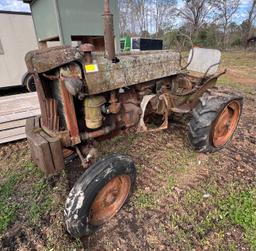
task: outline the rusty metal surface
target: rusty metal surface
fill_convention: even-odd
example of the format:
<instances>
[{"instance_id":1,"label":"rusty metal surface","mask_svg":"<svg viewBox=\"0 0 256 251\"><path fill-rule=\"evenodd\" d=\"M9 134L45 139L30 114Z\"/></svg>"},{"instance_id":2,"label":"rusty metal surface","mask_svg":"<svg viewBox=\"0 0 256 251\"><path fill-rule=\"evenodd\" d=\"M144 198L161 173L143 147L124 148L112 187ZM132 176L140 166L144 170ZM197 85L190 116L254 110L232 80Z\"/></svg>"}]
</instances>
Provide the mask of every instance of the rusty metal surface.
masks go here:
<instances>
[{"instance_id":1,"label":"rusty metal surface","mask_svg":"<svg viewBox=\"0 0 256 251\"><path fill-rule=\"evenodd\" d=\"M82 62L84 66L89 63L93 62L98 67L98 71L87 73L85 71L86 86L88 90L88 94L97 94L108 91L114 90L119 88L133 85L174 75L180 72L179 60L180 56L179 54L171 51L151 52L137 54L123 55L122 54L118 55L120 62L115 64L105 58L102 53L94 53L90 54L86 57L85 53L76 48L68 46L62 46L60 47L55 47L48 49L29 52L26 56L26 61L29 72L43 73L74 61L78 61Z\"/></svg>"},{"instance_id":2,"label":"rusty metal surface","mask_svg":"<svg viewBox=\"0 0 256 251\"><path fill-rule=\"evenodd\" d=\"M138 124L138 122L142 113L140 107L132 103L124 103L123 106L123 110L121 114L121 125L122 125L126 128L130 128Z\"/></svg>"},{"instance_id":3,"label":"rusty metal surface","mask_svg":"<svg viewBox=\"0 0 256 251\"><path fill-rule=\"evenodd\" d=\"M37 93L40 106L41 113L42 119L42 126L48 127L48 113L47 104L47 100L43 86L43 84L37 72L33 74L34 77Z\"/></svg>"},{"instance_id":4,"label":"rusty metal surface","mask_svg":"<svg viewBox=\"0 0 256 251\"><path fill-rule=\"evenodd\" d=\"M114 62L117 62L116 58L115 49L114 27L113 16L110 11L109 0L104 0L104 12L103 16L104 22L104 35L105 51L105 55L107 59L114 63Z\"/></svg>"},{"instance_id":5,"label":"rusty metal surface","mask_svg":"<svg viewBox=\"0 0 256 251\"><path fill-rule=\"evenodd\" d=\"M82 72L80 66L76 63L71 63L66 66L62 67L61 68L59 72L59 75L64 78L70 78L70 77L82 79Z\"/></svg>"},{"instance_id":6,"label":"rusty metal surface","mask_svg":"<svg viewBox=\"0 0 256 251\"><path fill-rule=\"evenodd\" d=\"M117 96L115 91L112 91L110 97L110 101L109 99L110 106L108 108L108 112L112 114L118 114L120 112L121 108L121 104L122 103L118 102Z\"/></svg>"},{"instance_id":7,"label":"rusty metal surface","mask_svg":"<svg viewBox=\"0 0 256 251\"><path fill-rule=\"evenodd\" d=\"M92 61L92 54L91 56L92 51L95 51L95 46L91 44L85 43L87 44L84 44L80 45L79 50L84 53L84 59L86 64L90 64L94 63Z\"/></svg>"},{"instance_id":8,"label":"rusty metal surface","mask_svg":"<svg viewBox=\"0 0 256 251\"><path fill-rule=\"evenodd\" d=\"M116 214L121 208L127 199L130 192L131 186L131 178L127 175L121 175L116 177L115 177L106 184L99 192L94 200L90 209L89 222L95 226L99 226L110 220L110 219L116 215Z\"/></svg>"},{"instance_id":9,"label":"rusty metal surface","mask_svg":"<svg viewBox=\"0 0 256 251\"><path fill-rule=\"evenodd\" d=\"M62 145L63 146L68 147L72 146L72 144L69 132L68 130L62 131L53 131L48 129L48 128L41 125L42 130L46 132L46 133L52 137L55 137L59 139Z\"/></svg>"},{"instance_id":10,"label":"rusty metal surface","mask_svg":"<svg viewBox=\"0 0 256 251\"><path fill-rule=\"evenodd\" d=\"M91 52L95 50L95 46L91 44L87 43L83 44L79 46L79 50L82 52Z\"/></svg>"},{"instance_id":11,"label":"rusty metal surface","mask_svg":"<svg viewBox=\"0 0 256 251\"><path fill-rule=\"evenodd\" d=\"M87 141L85 140L97 138L107 135L112 132L116 129L117 129L116 123L115 120L112 119L111 121L111 125L107 126L103 128L92 132L88 132L82 133L80 135L82 141Z\"/></svg>"},{"instance_id":12,"label":"rusty metal surface","mask_svg":"<svg viewBox=\"0 0 256 251\"><path fill-rule=\"evenodd\" d=\"M186 95L184 98L183 103L185 103L189 106L191 110L198 104L199 100L200 97L209 89L211 89L216 86L218 76L211 78L206 81L200 86L198 86L194 92L189 95Z\"/></svg>"},{"instance_id":13,"label":"rusty metal surface","mask_svg":"<svg viewBox=\"0 0 256 251\"><path fill-rule=\"evenodd\" d=\"M232 101L225 107L217 119L214 126L212 133L212 137L213 143L215 147L220 147L224 146L233 134L235 130L237 127L241 114L241 106L239 102L237 101Z\"/></svg>"},{"instance_id":14,"label":"rusty metal surface","mask_svg":"<svg viewBox=\"0 0 256 251\"><path fill-rule=\"evenodd\" d=\"M64 107L64 116L66 121L67 127L67 129L69 132L72 144L73 145L79 144L81 141L80 137L79 132L77 121L76 113L74 105L73 97L71 95L67 90L65 86L64 79L61 78L60 81L60 86L61 96L63 101Z\"/></svg>"},{"instance_id":15,"label":"rusty metal surface","mask_svg":"<svg viewBox=\"0 0 256 251\"><path fill-rule=\"evenodd\" d=\"M187 76L183 75L180 75L175 78L172 84L172 93L179 94L183 94L184 92L191 91L193 89L193 85L192 82Z\"/></svg>"},{"instance_id":16,"label":"rusty metal surface","mask_svg":"<svg viewBox=\"0 0 256 251\"><path fill-rule=\"evenodd\" d=\"M83 158L85 157L83 156L81 151L77 145L75 148L75 149L78 156L84 169L88 168L88 163L86 159L87 158Z\"/></svg>"},{"instance_id":17,"label":"rusty metal surface","mask_svg":"<svg viewBox=\"0 0 256 251\"><path fill-rule=\"evenodd\" d=\"M98 65L99 71L94 73L89 73L85 74L86 82L88 89L88 94L98 94L104 92L114 90L123 87L131 86L137 84L162 78L174 75L180 72L179 59L179 54L171 51L163 51L159 52L142 53L139 55L119 55L120 62L116 64L112 63L108 60L101 54L97 53L93 53L93 59Z\"/></svg>"},{"instance_id":18,"label":"rusty metal surface","mask_svg":"<svg viewBox=\"0 0 256 251\"><path fill-rule=\"evenodd\" d=\"M122 127L129 128L137 125L139 121L142 111L140 107L140 102L137 97L136 93L132 92L128 92L126 93L120 94L119 99L120 104L121 102L121 110L120 114L118 114L119 127Z\"/></svg>"},{"instance_id":19,"label":"rusty metal surface","mask_svg":"<svg viewBox=\"0 0 256 251\"><path fill-rule=\"evenodd\" d=\"M56 100L52 99L53 98L49 98L46 100L47 114L48 121L47 122L47 126L49 129L50 130L55 131L59 131L59 117L57 113L57 104Z\"/></svg>"},{"instance_id":20,"label":"rusty metal surface","mask_svg":"<svg viewBox=\"0 0 256 251\"><path fill-rule=\"evenodd\" d=\"M88 144L80 144L80 145L75 147L76 152L82 164L83 168L87 169L92 163L93 161L97 159L98 155L98 151L94 146L87 143Z\"/></svg>"},{"instance_id":21,"label":"rusty metal surface","mask_svg":"<svg viewBox=\"0 0 256 251\"><path fill-rule=\"evenodd\" d=\"M57 80L58 80L60 76L63 80L64 78L65 86L69 92L72 96L76 96L80 93L84 86L84 82L83 82L81 69L79 65L75 63L71 63L66 66L61 67L61 69L56 74Z\"/></svg>"},{"instance_id":22,"label":"rusty metal surface","mask_svg":"<svg viewBox=\"0 0 256 251\"><path fill-rule=\"evenodd\" d=\"M217 80L220 76L226 73L226 70L212 76L204 78L203 79L202 74L198 75L199 74L191 74L191 72L187 73L183 72L183 73L179 75L179 74L172 79L172 85L173 87L170 94L173 104L171 110L172 111L178 113L186 113L190 112L194 108L195 108L199 101L199 98L209 89L211 89L216 86ZM180 79L178 78L183 78L187 79L185 82L189 81L191 83L178 85L178 87L182 87L177 89L176 90L177 84L177 79Z\"/></svg>"},{"instance_id":23,"label":"rusty metal surface","mask_svg":"<svg viewBox=\"0 0 256 251\"><path fill-rule=\"evenodd\" d=\"M156 96L158 95L152 94L154 95L150 95L144 96L144 97L141 103L142 114L139 123L138 128L138 132L151 132L156 131L163 130L168 128L168 117L169 113L168 108L168 101L164 94L158 97ZM162 124L158 127L153 129L150 129L146 124L145 122L146 112L149 105L151 109L150 113L152 113L159 114L163 116L163 120ZM153 100L153 106L152 103L151 103ZM157 100L158 102L155 101Z\"/></svg>"},{"instance_id":24,"label":"rusty metal surface","mask_svg":"<svg viewBox=\"0 0 256 251\"><path fill-rule=\"evenodd\" d=\"M78 48L69 46L59 46L57 47L53 47L48 49L38 50L32 51L27 53L25 59L27 65L28 71L32 73L36 71L38 73L42 73L56 68L63 65L71 62L74 61L82 59L83 55L84 54L80 52Z\"/></svg>"}]
</instances>

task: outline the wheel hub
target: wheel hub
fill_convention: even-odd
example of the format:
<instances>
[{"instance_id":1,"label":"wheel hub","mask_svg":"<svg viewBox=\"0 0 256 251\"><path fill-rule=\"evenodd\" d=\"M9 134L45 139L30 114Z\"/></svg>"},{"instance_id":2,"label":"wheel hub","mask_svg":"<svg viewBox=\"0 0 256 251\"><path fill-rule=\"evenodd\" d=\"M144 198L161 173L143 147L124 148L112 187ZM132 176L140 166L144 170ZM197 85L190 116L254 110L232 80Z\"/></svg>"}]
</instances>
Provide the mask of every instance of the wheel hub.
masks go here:
<instances>
[{"instance_id":1,"label":"wheel hub","mask_svg":"<svg viewBox=\"0 0 256 251\"><path fill-rule=\"evenodd\" d=\"M121 175L123 176L118 176L114 178L105 185L100 191L96 197L92 205L90 210L89 223L93 225L98 226L103 224L111 219L121 208L125 202L129 194L131 186L131 178L127 175Z\"/></svg>"},{"instance_id":2,"label":"wheel hub","mask_svg":"<svg viewBox=\"0 0 256 251\"><path fill-rule=\"evenodd\" d=\"M114 191L110 191L110 192L106 197L105 201L104 202L104 207L107 207L111 205L116 201L119 191L117 190L112 190Z\"/></svg>"},{"instance_id":3,"label":"wheel hub","mask_svg":"<svg viewBox=\"0 0 256 251\"><path fill-rule=\"evenodd\" d=\"M241 111L241 107L239 102L237 101L232 101L224 108L222 112L217 119L214 126L213 131L213 143L215 147L223 147L232 136L236 128L239 121Z\"/></svg>"}]
</instances>

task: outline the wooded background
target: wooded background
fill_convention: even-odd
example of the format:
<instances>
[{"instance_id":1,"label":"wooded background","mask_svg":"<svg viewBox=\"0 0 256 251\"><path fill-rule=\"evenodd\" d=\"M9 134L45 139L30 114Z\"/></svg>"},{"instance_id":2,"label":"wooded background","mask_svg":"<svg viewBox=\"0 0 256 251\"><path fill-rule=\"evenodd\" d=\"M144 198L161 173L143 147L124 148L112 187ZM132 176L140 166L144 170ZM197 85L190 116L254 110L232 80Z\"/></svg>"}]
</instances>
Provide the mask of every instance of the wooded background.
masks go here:
<instances>
[{"instance_id":1,"label":"wooded background","mask_svg":"<svg viewBox=\"0 0 256 251\"><path fill-rule=\"evenodd\" d=\"M165 48L170 48L179 33L183 33L191 37L195 45L208 47L212 47L226 49L234 47L245 47L255 44L256 41L248 44L249 39L256 36L256 0L165 0L119 0L120 10L120 27L122 36L136 36L156 38L160 38L164 39Z\"/></svg>"}]
</instances>

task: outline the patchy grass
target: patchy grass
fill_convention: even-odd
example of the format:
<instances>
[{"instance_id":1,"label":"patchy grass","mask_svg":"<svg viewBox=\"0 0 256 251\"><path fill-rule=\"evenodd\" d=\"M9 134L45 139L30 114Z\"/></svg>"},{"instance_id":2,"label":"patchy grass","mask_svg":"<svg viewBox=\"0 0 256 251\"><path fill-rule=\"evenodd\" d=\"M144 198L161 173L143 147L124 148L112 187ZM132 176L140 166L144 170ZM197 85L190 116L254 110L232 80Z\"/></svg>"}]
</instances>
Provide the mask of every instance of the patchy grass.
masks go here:
<instances>
[{"instance_id":1,"label":"patchy grass","mask_svg":"<svg viewBox=\"0 0 256 251\"><path fill-rule=\"evenodd\" d=\"M193 232L193 236L199 240L202 247L206 246L220 250L237 250L237 244L232 240L226 243L227 236L231 235L232 229L238 229L234 231L241 231L245 234L241 234L241 241L247 242L251 250L256 250L256 190L238 187L237 185L231 185L224 190L215 185L207 185L203 188L191 191L185 196L180 205L176 205L176 213L170 216L170 223L177 232L184 238L186 243L193 245L193 241L191 241L191 231ZM213 234L215 240L211 239Z\"/></svg>"},{"instance_id":2,"label":"patchy grass","mask_svg":"<svg viewBox=\"0 0 256 251\"><path fill-rule=\"evenodd\" d=\"M105 141L101 142L101 144L97 147L99 148L100 156L104 156L104 155L116 152L125 154L129 154L129 152L132 147L136 142L138 140L142 137L143 137L143 135L132 132L133 133L128 133L124 135L121 135Z\"/></svg>"},{"instance_id":3,"label":"patchy grass","mask_svg":"<svg viewBox=\"0 0 256 251\"><path fill-rule=\"evenodd\" d=\"M22 207L23 205L18 204L14 198L15 194L19 193L19 185L24 179L30 175L33 170L35 170L35 165L30 161L26 162L26 161L21 164L21 170L17 170L17 171L7 169L6 173L2 174L1 178L2 180L2 184L0 184L0 234L1 234L6 231L10 224L11 224L15 221L18 209Z\"/></svg>"},{"instance_id":4,"label":"patchy grass","mask_svg":"<svg viewBox=\"0 0 256 251\"><path fill-rule=\"evenodd\" d=\"M146 209L151 209L155 208L156 204L156 199L154 195L150 193L143 190L140 190L136 191L136 196L134 200L135 206L139 208Z\"/></svg>"},{"instance_id":5,"label":"patchy grass","mask_svg":"<svg viewBox=\"0 0 256 251\"><path fill-rule=\"evenodd\" d=\"M240 52L224 52L223 54L222 68L227 68L228 72L223 76L219 79L218 84L224 87L229 87L237 89L247 94L251 94L255 95L256 91L256 69L255 65L256 57L256 53L254 52L238 51Z\"/></svg>"},{"instance_id":6,"label":"patchy grass","mask_svg":"<svg viewBox=\"0 0 256 251\"><path fill-rule=\"evenodd\" d=\"M81 250L83 245L79 242L70 240L67 236L64 225L63 216L63 207L69 188L66 183L67 178L64 172L55 177L46 177L35 165L30 159L27 151L23 150L14 152L6 161L0 160L1 171L0 182L0 236L1 240L0 245L0 250L15 250L9 248L13 246L19 250L63 250L64 247L67 250Z\"/></svg>"},{"instance_id":7,"label":"patchy grass","mask_svg":"<svg viewBox=\"0 0 256 251\"><path fill-rule=\"evenodd\" d=\"M26 161L23 166L24 166L25 173L24 174L30 172L28 173L33 174L33 176L34 180L30 191L29 192L27 196L27 212L26 216L28 220L28 221L31 225L35 225L39 223L42 217L49 214L50 211L54 209L57 203L57 201L53 198L54 194L51 190L51 187L47 179L42 172L40 172L33 162L29 161Z\"/></svg>"},{"instance_id":8,"label":"patchy grass","mask_svg":"<svg viewBox=\"0 0 256 251\"><path fill-rule=\"evenodd\" d=\"M218 79L218 85L222 87L226 87L236 89L243 92L247 94L251 94L255 92L255 87L247 85L243 85L239 84L241 83L235 82L227 75L225 75Z\"/></svg>"},{"instance_id":9,"label":"patchy grass","mask_svg":"<svg viewBox=\"0 0 256 251\"><path fill-rule=\"evenodd\" d=\"M46 181L45 177L31 161L24 161L21 165L20 169L15 172L7 172L4 178L4 182L0 186L0 234L4 232L16 219L17 214L19 209L23 210L25 207L27 212L26 216L28 220L31 224L36 224L40 221L41 217L49 212L52 207L53 202L51 197L50 188ZM22 192L19 188L22 183L26 183L27 178L34 180L31 187L26 187ZM26 199L22 205L16 202L14 197L17 195L24 196L22 195L26 194Z\"/></svg>"},{"instance_id":10,"label":"patchy grass","mask_svg":"<svg viewBox=\"0 0 256 251\"><path fill-rule=\"evenodd\" d=\"M161 163L164 167L165 164L167 170L171 171L175 170L175 173L179 174L183 172L188 168L197 164L197 158L198 154L196 152L192 151L186 146L182 147L176 148L166 148L165 151L165 158L161 158ZM166 172L162 174L166 177Z\"/></svg>"},{"instance_id":11,"label":"patchy grass","mask_svg":"<svg viewBox=\"0 0 256 251\"><path fill-rule=\"evenodd\" d=\"M254 68L255 66L256 57L256 53L255 52L239 51L229 51L231 52L226 52L222 53L222 64L229 67L239 67L239 68L243 67L247 67Z\"/></svg>"},{"instance_id":12,"label":"patchy grass","mask_svg":"<svg viewBox=\"0 0 256 251\"><path fill-rule=\"evenodd\" d=\"M29 207L28 212L28 219L31 224L37 224L43 215L47 214L51 209L53 205L53 199L52 199L49 187L44 178L42 178L34 184L32 188L32 192L30 196L30 201L32 202L27 206Z\"/></svg>"},{"instance_id":13,"label":"patchy grass","mask_svg":"<svg viewBox=\"0 0 256 251\"><path fill-rule=\"evenodd\" d=\"M175 185L175 178L173 176L169 176L167 182L167 187L166 192L168 193L172 191Z\"/></svg>"},{"instance_id":14,"label":"patchy grass","mask_svg":"<svg viewBox=\"0 0 256 251\"><path fill-rule=\"evenodd\" d=\"M231 193L226 199L220 200L218 204L219 208L219 214L222 219L227 220L233 224L240 226L245 232L245 236L250 245L253 250L256 250L256 191L254 188L253 190L249 190L238 192Z\"/></svg>"},{"instance_id":15,"label":"patchy grass","mask_svg":"<svg viewBox=\"0 0 256 251\"><path fill-rule=\"evenodd\" d=\"M15 201L13 201L11 197L14 192L15 188L15 187L19 180L19 176L16 174L9 174L4 183L0 185L0 234L7 230L8 226L14 221L16 216L16 212L18 208L18 206Z\"/></svg>"}]
</instances>

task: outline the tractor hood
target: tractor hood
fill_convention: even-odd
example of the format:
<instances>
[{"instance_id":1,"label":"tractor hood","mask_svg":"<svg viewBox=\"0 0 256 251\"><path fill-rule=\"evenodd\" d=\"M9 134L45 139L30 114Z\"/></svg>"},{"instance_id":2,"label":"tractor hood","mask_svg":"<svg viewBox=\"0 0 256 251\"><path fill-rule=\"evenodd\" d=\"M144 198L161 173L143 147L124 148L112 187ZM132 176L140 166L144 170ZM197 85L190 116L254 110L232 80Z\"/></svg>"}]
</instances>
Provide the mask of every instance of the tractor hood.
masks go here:
<instances>
[{"instance_id":1,"label":"tractor hood","mask_svg":"<svg viewBox=\"0 0 256 251\"><path fill-rule=\"evenodd\" d=\"M132 53L125 53L117 54L118 63L113 63L105 57L104 53L98 52L91 52L91 61L87 63L85 55L87 53L82 51L77 47L63 46L29 52L26 56L26 61L29 73L37 72L38 74L45 73L51 70L60 68L64 65L67 65L72 62L79 62L79 64L84 69L81 69L85 78L88 94L96 94L120 88L134 85L175 75L181 72L180 61L180 54L172 51L151 51Z\"/></svg>"},{"instance_id":2,"label":"tractor hood","mask_svg":"<svg viewBox=\"0 0 256 251\"><path fill-rule=\"evenodd\" d=\"M58 47L53 47L45 49L31 51L26 54L25 59L28 70L31 73L35 72L39 73L39 74L56 68L71 62L79 60L83 58L83 53L81 53L77 47L67 46L56 46Z\"/></svg>"}]
</instances>

